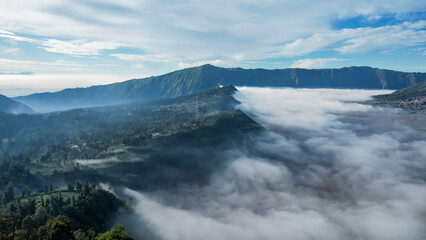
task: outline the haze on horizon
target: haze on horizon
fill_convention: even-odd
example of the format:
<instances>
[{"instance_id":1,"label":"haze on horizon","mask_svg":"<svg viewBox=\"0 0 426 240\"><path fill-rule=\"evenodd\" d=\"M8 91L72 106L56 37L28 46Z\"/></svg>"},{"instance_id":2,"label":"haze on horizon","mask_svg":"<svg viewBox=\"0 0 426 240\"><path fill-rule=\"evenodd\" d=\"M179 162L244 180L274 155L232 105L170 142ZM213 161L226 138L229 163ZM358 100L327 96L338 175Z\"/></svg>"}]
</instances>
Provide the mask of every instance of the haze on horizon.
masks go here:
<instances>
[{"instance_id":1,"label":"haze on horizon","mask_svg":"<svg viewBox=\"0 0 426 240\"><path fill-rule=\"evenodd\" d=\"M0 93L13 97L34 92L58 90L68 87L83 87L98 84L105 84L135 78L161 74L178 69L209 63L224 67L265 68L269 69L295 67L304 68L336 68L346 66L366 66L413 72L426 72L426 5L424 1L413 0L401 1L394 0L326 1L225 1L203 2L188 0L178 2L170 1L137 1L133 0L113 1L90 0L86 1L0 1Z\"/></svg>"}]
</instances>

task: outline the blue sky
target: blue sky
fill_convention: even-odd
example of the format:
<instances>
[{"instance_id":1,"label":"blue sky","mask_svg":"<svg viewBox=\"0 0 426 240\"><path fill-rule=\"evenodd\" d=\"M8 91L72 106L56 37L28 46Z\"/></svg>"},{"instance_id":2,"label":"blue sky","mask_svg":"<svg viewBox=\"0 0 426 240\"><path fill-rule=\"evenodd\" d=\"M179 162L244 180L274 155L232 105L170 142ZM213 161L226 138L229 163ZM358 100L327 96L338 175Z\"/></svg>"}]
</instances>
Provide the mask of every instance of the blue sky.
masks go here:
<instances>
[{"instance_id":1,"label":"blue sky","mask_svg":"<svg viewBox=\"0 0 426 240\"><path fill-rule=\"evenodd\" d=\"M89 86L166 73L174 70L208 63L225 67L264 68L270 69L294 67L307 68L335 68L347 66L368 66L405 71L426 72L426 2L419 0L325 0L321 1L311 0L226 0L209 1L191 0L174 1L110 0L59 0L41 1L13 0L15 1L0 1L0 93L12 96L34 92L59 90L68 87Z\"/></svg>"}]
</instances>

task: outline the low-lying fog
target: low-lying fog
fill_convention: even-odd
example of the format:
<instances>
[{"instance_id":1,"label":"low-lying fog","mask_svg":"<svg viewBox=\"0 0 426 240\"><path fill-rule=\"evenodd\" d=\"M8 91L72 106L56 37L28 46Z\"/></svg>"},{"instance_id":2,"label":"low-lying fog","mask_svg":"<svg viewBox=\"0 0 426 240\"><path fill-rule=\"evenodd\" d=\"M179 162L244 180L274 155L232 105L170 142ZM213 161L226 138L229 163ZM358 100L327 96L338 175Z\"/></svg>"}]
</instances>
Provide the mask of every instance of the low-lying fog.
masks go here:
<instances>
[{"instance_id":1,"label":"low-lying fog","mask_svg":"<svg viewBox=\"0 0 426 240\"><path fill-rule=\"evenodd\" d=\"M367 100L373 95L382 94L390 91L312 89L279 89L242 87L234 96L242 104L238 107L265 127L268 132L249 140L253 144L222 153L228 163L226 168L215 171L208 185L183 187L172 193L143 193L128 189L124 192L137 200L134 208L135 214L121 219L134 237L160 239L280 239L322 239L326 240L357 239L426 239L426 141L425 132L416 131L397 122L400 112L394 109L373 107L356 102Z\"/></svg>"}]
</instances>

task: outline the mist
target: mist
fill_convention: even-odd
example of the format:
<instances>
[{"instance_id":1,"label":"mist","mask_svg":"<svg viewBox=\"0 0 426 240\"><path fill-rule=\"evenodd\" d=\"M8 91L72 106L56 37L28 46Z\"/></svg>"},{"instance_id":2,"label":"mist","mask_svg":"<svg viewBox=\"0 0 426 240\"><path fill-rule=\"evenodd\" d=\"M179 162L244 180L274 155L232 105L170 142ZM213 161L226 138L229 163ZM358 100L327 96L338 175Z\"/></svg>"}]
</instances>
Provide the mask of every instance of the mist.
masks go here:
<instances>
[{"instance_id":1,"label":"mist","mask_svg":"<svg viewBox=\"0 0 426 240\"><path fill-rule=\"evenodd\" d=\"M179 186L175 191L153 191L147 192L125 189L123 194L132 199L133 213L120 216L132 236L138 239L300 239L426 239L426 233L426 133L400 123L406 113L401 110L367 105L362 102L370 99L373 95L389 93L389 91L319 89L261 88L243 87L233 96L242 103L237 107L267 129L263 133L249 137L241 147L220 152L225 166L215 170L207 184Z\"/></svg>"}]
</instances>

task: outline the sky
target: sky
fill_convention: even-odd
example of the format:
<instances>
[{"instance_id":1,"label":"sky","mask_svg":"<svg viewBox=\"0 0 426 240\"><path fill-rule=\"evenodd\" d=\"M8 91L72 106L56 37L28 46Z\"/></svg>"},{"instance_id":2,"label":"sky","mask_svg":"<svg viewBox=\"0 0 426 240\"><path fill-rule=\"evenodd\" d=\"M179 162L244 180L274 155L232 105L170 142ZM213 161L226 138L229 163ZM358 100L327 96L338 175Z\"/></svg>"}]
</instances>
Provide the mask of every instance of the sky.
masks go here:
<instances>
[{"instance_id":1,"label":"sky","mask_svg":"<svg viewBox=\"0 0 426 240\"><path fill-rule=\"evenodd\" d=\"M322 0L257 0L211 1L189 0L176 1L126 0L36 0L32 1L18 0L10 1L0 0L0 93L11 96L35 92L57 90L69 87L82 87L162 74L179 69L210 63L222 67L264 68L271 69L295 67L302 68L337 68L347 66L367 66L413 72L426 72L426 2L419 0Z\"/></svg>"}]
</instances>

